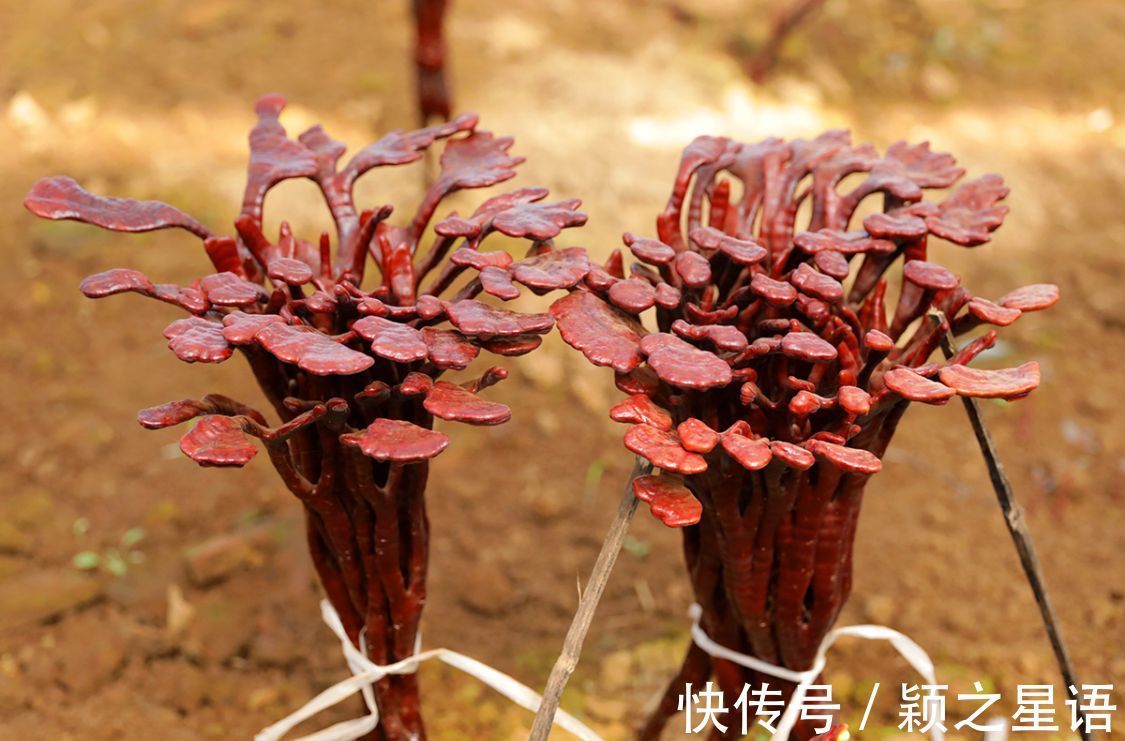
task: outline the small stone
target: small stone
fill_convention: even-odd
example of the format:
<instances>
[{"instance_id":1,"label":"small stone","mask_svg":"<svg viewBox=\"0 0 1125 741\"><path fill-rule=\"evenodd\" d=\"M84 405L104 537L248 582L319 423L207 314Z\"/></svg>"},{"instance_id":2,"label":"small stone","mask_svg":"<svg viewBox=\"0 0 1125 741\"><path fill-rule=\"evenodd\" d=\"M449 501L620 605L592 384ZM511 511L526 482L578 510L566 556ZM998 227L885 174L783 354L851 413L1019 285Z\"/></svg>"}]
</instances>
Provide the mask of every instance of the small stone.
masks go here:
<instances>
[{"instance_id":1,"label":"small stone","mask_svg":"<svg viewBox=\"0 0 1125 741\"><path fill-rule=\"evenodd\" d=\"M71 570L54 569L28 572L0 584L0 630L47 620L97 600L103 593L103 584L94 578Z\"/></svg>"},{"instance_id":2,"label":"small stone","mask_svg":"<svg viewBox=\"0 0 1125 741\"><path fill-rule=\"evenodd\" d=\"M226 534L213 537L189 549L185 555L185 565L188 576L193 585L204 587L213 585L240 570L260 565L266 560L262 547L266 539L261 538L259 528L252 530Z\"/></svg>"}]
</instances>

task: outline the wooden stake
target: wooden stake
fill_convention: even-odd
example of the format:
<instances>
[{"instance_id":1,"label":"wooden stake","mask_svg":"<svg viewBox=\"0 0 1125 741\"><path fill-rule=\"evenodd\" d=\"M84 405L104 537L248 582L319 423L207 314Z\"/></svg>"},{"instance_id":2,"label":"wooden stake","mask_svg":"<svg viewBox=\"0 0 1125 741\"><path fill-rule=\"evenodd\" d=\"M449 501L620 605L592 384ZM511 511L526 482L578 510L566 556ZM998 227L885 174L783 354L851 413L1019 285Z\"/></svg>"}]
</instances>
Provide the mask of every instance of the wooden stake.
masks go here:
<instances>
[{"instance_id":1,"label":"wooden stake","mask_svg":"<svg viewBox=\"0 0 1125 741\"><path fill-rule=\"evenodd\" d=\"M565 638L563 649L551 672L528 741L546 741L567 682L577 666L585 638L593 619L594 614L621 549L628 528L637 506L637 501L632 488L633 480L652 471L652 463L638 457L633 471L627 483L614 520L610 527L588 582L582 593L579 605Z\"/></svg>"},{"instance_id":2,"label":"wooden stake","mask_svg":"<svg viewBox=\"0 0 1125 741\"><path fill-rule=\"evenodd\" d=\"M982 418L977 400L971 397L961 397L988 469L990 479L1003 514L1005 523L1015 545L1023 569L1032 590L1064 681L1067 687L1073 686L1080 691L1081 687L1077 679L1043 580L1037 556L1021 509L1015 500L1011 485L1000 461L990 434ZM957 350L949 323L940 311L929 312L929 318L943 334L941 344L943 354L947 360L953 357ZM1092 735L1088 729L1085 715L1081 709L1080 697L1074 708L1081 722L1080 734L1084 741L1091 741Z\"/></svg>"}]
</instances>

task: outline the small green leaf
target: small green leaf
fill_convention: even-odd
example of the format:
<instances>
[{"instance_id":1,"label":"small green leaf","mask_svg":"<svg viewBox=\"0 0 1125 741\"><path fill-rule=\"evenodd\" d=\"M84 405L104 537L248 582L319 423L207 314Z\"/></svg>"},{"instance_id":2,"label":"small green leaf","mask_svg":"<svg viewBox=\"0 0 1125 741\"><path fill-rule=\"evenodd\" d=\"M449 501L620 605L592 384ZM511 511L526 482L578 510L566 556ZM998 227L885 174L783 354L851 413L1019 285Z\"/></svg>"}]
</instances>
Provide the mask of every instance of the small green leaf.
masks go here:
<instances>
[{"instance_id":1,"label":"small green leaf","mask_svg":"<svg viewBox=\"0 0 1125 741\"><path fill-rule=\"evenodd\" d=\"M104 565L107 571L115 576L120 577L126 574L128 570L128 565L117 550L111 549L105 553Z\"/></svg>"},{"instance_id":2,"label":"small green leaf","mask_svg":"<svg viewBox=\"0 0 1125 741\"><path fill-rule=\"evenodd\" d=\"M630 535L626 535L623 540L622 545L623 549L638 559L644 559L651 551L651 545L647 542Z\"/></svg>"},{"instance_id":3,"label":"small green leaf","mask_svg":"<svg viewBox=\"0 0 1125 741\"><path fill-rule=\"evenodd\" d=\"M83 551L78 553L73 557L72 562L75 567L81 570L92 570L97 568L100 563L100 558L99 554L93 551Z\"/></svg>"},{"instance_id":4,"label":"small green leaf","mask_svg":"<svg viewBox=\"0 0 1125 741\"><path fill-rule=\"evenodd\" d=\"M145 536L145 532L143 528L139 527L133 527L128 530L122 535L121 542L124 547L128 548L133 546L140 542Z\"/></svg>"},{"instance_id":5,"label":"small green leaf","mask_svg":"<svg viewBox=\"0 0 1125 741\"><path fill-rule=\"evenodd\" d=\"M79 517L72 523L72 531L75 536L80 536L86 534L90 528L90 521L85 517Z\"/></svg>"}]
</instances>

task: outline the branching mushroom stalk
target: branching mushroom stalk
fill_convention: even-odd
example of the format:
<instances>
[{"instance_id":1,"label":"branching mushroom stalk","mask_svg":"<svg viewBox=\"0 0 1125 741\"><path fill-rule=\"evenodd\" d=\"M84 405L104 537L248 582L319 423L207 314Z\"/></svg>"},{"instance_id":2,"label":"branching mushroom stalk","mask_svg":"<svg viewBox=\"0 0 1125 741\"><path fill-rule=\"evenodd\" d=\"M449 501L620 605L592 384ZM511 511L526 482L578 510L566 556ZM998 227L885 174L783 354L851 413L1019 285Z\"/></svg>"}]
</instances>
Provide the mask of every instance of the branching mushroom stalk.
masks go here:
<instances>
[{"instance_id":1,"label":"branching mushroom stalk","mask_svg":"<svg viewBox=\"0 0 1125 741\"><path fill-rule=\"evenodd\" d=\"M1027 286L994 301L970 295L953 272L927 260L931 236L969 248L987 242L1008 211L998 203L1008 191L995 174L967 182L936 203L924 200L925 189L951 188L964 174L950 155L932 152L928 145L893 144L882 157L869 145L854 146L846 132L832 131L813 140L743 143L703 136L686 148L668 205L657 219L657 239L625 234L624 243L639 261L626 274L619 250L551 308L563 338L594 364L614 369L618 387L630 396L610 410L611 418L631 425L624 445L663 471L635 481L635 492L667 526L682 527L686 562L705 630L716 642L793 670L807 670L850 592L855 531L862 497L910 401L942 405L955 395L1015 399L1037 387L1040 371L1034 361L1009 370L975 370L965 365L994 342L995 332L982 333L947 363L930 361L944 330L919 319L932 307L940 308L958 334L1015 321L1022 313L1047 308L1058 299L1054 285ZM708 655L692 644L680 671L640 735L654 740L676 707L685 682L701 685L713 675L728 697L738 697L746 683L792 690L792 686ZM861 203L880 195L883 207L854 226ZM867 176L855 189L841 192L839 183L857 172ZM653 308L656 332L646 330L639 316ZM901 286L894 306L887 304L891 284ZM813 730L798 726L797 735L807 739Z\"/></svg>"},{"instance_id":2,"label":"branching mushroom stalk","mask_svg":"<svg viewBox=\"0 0 1125 741\"><path fill-rule=\"evenodd\" d=\"M189 313L164 330L170 348L182 361L216 363L243 354L280 422L275 426L248 405L217 395L168 403L141 411L138 420L146 428L163 428L200 418L180 440L181 451L202 466L243 466L255 456L259 439L285 485L304 505L309 551L321 583L353 643L380 665L412 656L425 597L430 532L424 500L429 460L446 448L450 438L433 428L434 418L479 425L497 425L510 419L509 407L476 395L508 375L498 366L461 385L440 379L449 370L464 370L482 349L508 357L533 351L554 324L551 315L513 312L476 299L483 293L505 301L521 296L521 285L539 293L575 287L590 268L582 248L556 249L552 240L564 229L586 223L577 199L545 204L545 188L521 188L489 199L466 219L452 214L429 228L442 199L459 190L492 186L514 177L522 159L508 155L512 141L477 129L477 116L463 115L435 127L389 134L338 166L345 148L317 126L290 140L278 119L286 101L273 94L257 101L258 122L251 132L247 185L234 236L217 236L190 216L165 203L94 196L65 176L38 181L24 201L29 211L48 219L74 219L124 233L180 227L199 237L216 271L185 286L156 284L137 270L113 269L85 279L80 290L93 299L131 291L175 305ZM372 168L410 163L441 138L446 140L439 173L414 215L400 226L391 222L391 206L359 211L351 194L356 179ZM263 234L263 203L269 188L289 178L309 178L319 186L336 226L335 243L327 232L312 242L296 237L284 222L275 242ZM424 739L416 676L389 676L375 687L382 720L372 739ZM517 260L503 250L482 251L482 241L496 233L530 242L527 258Z\"/></svg>"}]
</instances>

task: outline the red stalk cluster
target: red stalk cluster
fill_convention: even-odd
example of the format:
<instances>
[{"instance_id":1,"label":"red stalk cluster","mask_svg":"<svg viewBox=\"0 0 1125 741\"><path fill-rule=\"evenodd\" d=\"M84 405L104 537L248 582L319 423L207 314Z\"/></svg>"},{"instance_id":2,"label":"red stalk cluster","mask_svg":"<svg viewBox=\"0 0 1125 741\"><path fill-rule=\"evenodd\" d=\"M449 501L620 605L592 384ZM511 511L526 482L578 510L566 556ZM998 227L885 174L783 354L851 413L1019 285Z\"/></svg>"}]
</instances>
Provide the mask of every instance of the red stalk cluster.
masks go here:
<instances>
[{"instance_id":1,"label":"red stalk cluster","mask_svg":"<svg viewBox=\"0 0 1125 741\"><path fill-rule=\"evenodd\" d=\"M467 219L453 214L428 229L443 199L459 190L492 186L512 178L522 159L508 155L512 141L476 129L477 117L468 114L436 127L389 134L340 165L345 148L317 126L290 140L278 119L286 101L269 95L257 102L258 123L251 132L247 186L233 236L216 236L192 217L165 203L93 196L68 177L38 181L25 200L26 208L44 218L78 220L123 233L179 228L199 236L216 271L185 286L158 284L135 270L115 269L86 278L80 289L92 299L130 291L177 306L189 314L164 329L170 349L184 362L223 362L237 352L244 356L281 423L273 427L259 410L219 395L173 402L141 411L138 420L146 428L162 428L200 418L180 440L181 451L203 466L243 466L257 453L257 437L286 485L305 507L309 550L321 581L351 640L380 665L412 655L425 596L429 531L424 498L429 461L448 445L448 436L432 429L434 418L480 425L501 424L511 416L508 407L477 395L508 375L497 366L461 386L441 379L447 370L464 370L482 349L508 357L535 350L554 323L550 315L513 312L476 300L483 292L506 301L520 296L522 285L537 293L574 287L589 268L582 249L554 249L553 240L563 229L585 223L577 200L544 203L545 188L522 188L488 199ZM353 184L371 168L412 163L441 138L446 140L439 174L408 221L395 225L391 205L360 211L353 200ZM309 178L319 186L335 224L335 240L326 232L313 242L298 238L284 222L275 241L263 233L263 205L267 190L289 178ZM376 738L424 738L415 675L394 675L375 686L382 719ZM481 251L481 242L494 233L530 242L527 258L515 260L505 250ZM370 262L378 270L374 288L361 288Z\"/></svg>"},{"instance_id":2,"label":"red stalk cluster","mask_svg":"<svg viewBox=\"0 0 1125 741\"><path fill-rule=\"evenodd\" d=\"M611 367L628 398L612 409L611 418L631 425L624 444L663 472L635 480L634 491L664 523L683 527L686 561L706 633L726 647L793 669L806 670L849 594L855 529L862 495L910 401L942 405L955 395L1014 399L1028 394L1040 381L1036 362L1005 370L976 370L966 365L996 340L992 329L978 335L948 363L929 360L948 327L958 336L985 325L1003 326L1058 300L1054 285L1025 286L995 301L971 295L953 272L927 259L931 236L970 248L986 242L1005 217L1007 189L995 174L966 182L937 202L924 200L925 190L950 188L964 175L951 156L899 142L880 155L869 145L854 146L846 132L832 131L812 140L741 142L702 136L685 149L669 202L657 220L657 239L625 234L624 243L637 259L626 274L620 250L551 308L563 338L596 365ZM783 683L710 656L694 645L641 737L657 738L686 682L701 686L713 673L728 696L737 698L745 683ZM657 332L644 329L639 314L654 309ZM949 319L941 327L923 317L933 308ZM867 177L847 191L841 181L860 172ZM867 209L870 196L881 197L882 210Z\"/></svg>"}]
</instances>

